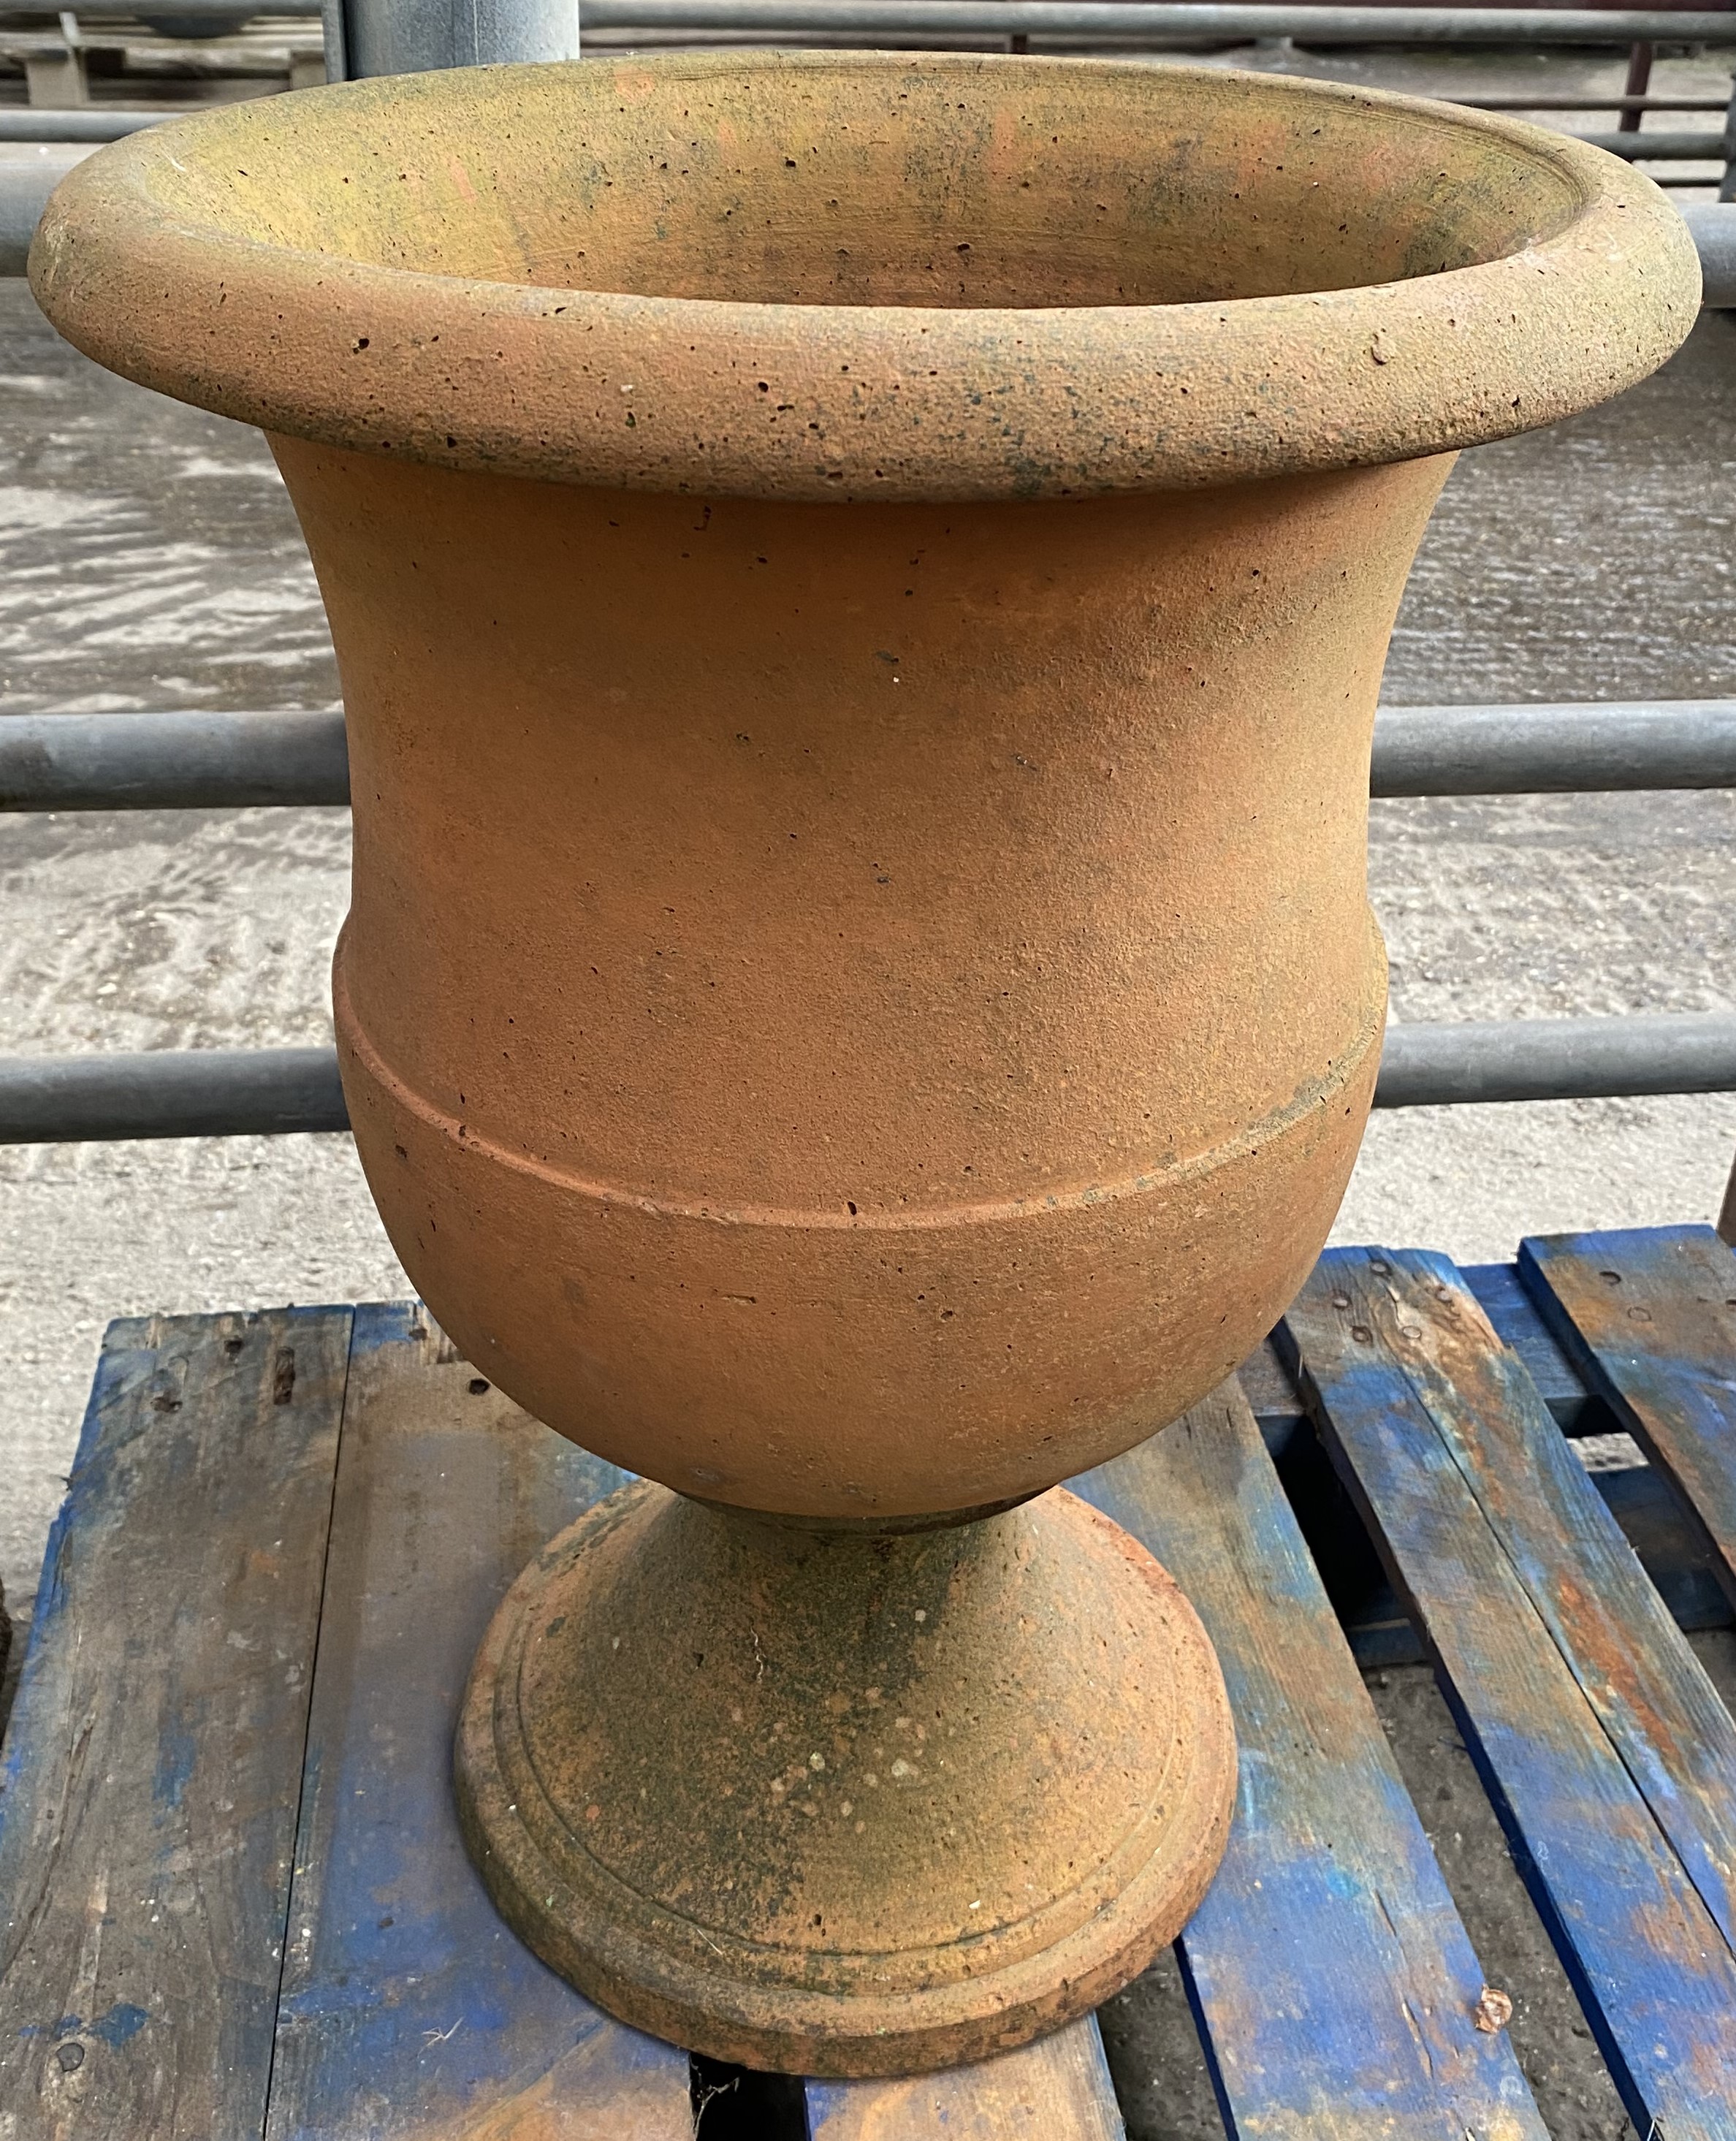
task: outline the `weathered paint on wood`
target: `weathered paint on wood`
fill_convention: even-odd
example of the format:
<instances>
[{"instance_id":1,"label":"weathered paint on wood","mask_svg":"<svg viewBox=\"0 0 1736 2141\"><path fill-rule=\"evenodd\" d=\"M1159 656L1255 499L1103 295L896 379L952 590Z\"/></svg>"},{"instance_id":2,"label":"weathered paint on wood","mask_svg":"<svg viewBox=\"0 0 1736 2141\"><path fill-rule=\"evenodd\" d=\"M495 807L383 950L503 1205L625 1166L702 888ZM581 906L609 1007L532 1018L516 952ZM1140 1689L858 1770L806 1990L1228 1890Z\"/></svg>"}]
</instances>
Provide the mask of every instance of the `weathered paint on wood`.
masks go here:
<instances>
[{"instance_id":1,"label":"weathered paint on wood","mask_svg":"<svg viewBox=\"0 0 1736 2141\"><path fill-rule=\"evenodd\" d=\"M809 2082L808 2102L811 2141L1123 2141L1124 2132L1096 2023L1092 2016L1041 2042L978 2065L906 2080L868 2083Z\"/></svg>"},{"instance_id":2,"label":"weathered paint on wood","mask_svg":"<svg viewBox=\"0 0 1736 2141\"><path fill-rule=\"evenodd\" d=\"M1736 1961L1729 1939L1736 1758L1731 1721L1534 1389L1450 1262L1424 1253L1349 1250L1328 1253L1286 1318L1286 1336L1325 1436L1436 1660L1446 1691L1631 2115L1643 2134L1656 2124L1668 2141L1729 2141L1736 2133Z\"/></svg>"},{"instance_id":3,"label":"weathered paint on wood","mask_svg":"<svg viewBox=\"0 0 1736 2141\"><path fill-rule=\"evenodd\" d=\"M1585 1421L1584 1415L1596 1410L1581 1376L1534 1304L1512 1262L1461 1267L1461 1277L1477 1298L1503 1344L1520 1357L1537 1390L1558 1423L1569 1434L1595 1430L1601 1423Z\"/></svg>"},{"instance_id":4,"label":"weathered paint on wood","mask_svg":"<svg viewBox=\"0 0 1736 2141\"><path fill-rule=\"evenodd\" d=\"M1519 1354L1555 1417L1569 1434L1599 1431L1598 1424L1587 1416L1601 1409L1591 1401L1586 1382L1532 1302L1512 1263L1463 1267L1463 1275L1505 1343ZM1302 1403L1272 1338L1268 1338L1242 1363L1237 1373L1273 1456L1281 1460L1293 1432L1312 1434Z\"/></svg>"},{"instance_id":5,"label":"weathered paint on wood","mask_svg":"<svg viewBox=\"0 0 1736 2141\"><path fill-rule=\"evenodd\" d=\"M1231 2134L1241 2141L1384 2136L1387 2141L1543 2141L1544 2130L1507 2037L1478 2031L1473 2018L1484 1978L1242 1391L1233 1380L1153 1440L1075 1485L1133 1533L1172 1572L1200 1614L1217 1650L1237 1723L1240 1769L1237 1816L1223 1868L1180 1942L1183 1966Z\"/></svg>"},{"instance_id":6,"label":"weathered paint on wood","mask_svg":"<svg viewBox=\"0 0 1736 2141\"><path fill-rule=\"evenodd\" d=\"M1694 1512L1714 1553L1713 1566L1729 1597L1736 1604L1736 1256L1710 1228L1686 1227L1532 1238L1520 1248L1519 1271L1542 1316L1573 1362Z\"/></svg>"},{"instance_id":7,"label":"weathered paint on wood","mask_svg":"<svg viewBox=\"0 0 1736 2141\"><path fill-rule=\"evenodd\" d=\"M352 1317L347 1307L119 1322L107 1334L64 1509L52 1531L0 1788L0 2131L21 2141L209 2141L259 2134L263 2125L317 1615Z\"/></svg>"},{"instance_id":8,"label":"weathered paint on wood","mask_svg":"<svg viewBox=\"0 0 1736 2141\"><path fill-rule=\"evenodd\" d=\"M1586 1474L1551 1422L1521 1364L1501 1346L1448 1261L1419 1252L1392 1258L1375 1253L1388 1269L1384 1281L1365 1263L1377 1345L1389 1333L1409 1381L1460 1469L1528 1596L1733 1950L1736 1950L1736 1726Z\"/></svg>"},{"instance_id":9,"label":"weathered paint on wood","mask_svg":"<svg viewBox=\"0 0 1736 2141\"><path fill-rule=\"evenodd\" d=\"M622 1476L561 1440L494 1393L411 1305L357 1310L308 1742L306 1783L268 2131L273 2141L687 2141L691 2130L686 2056L607 2019L538 1962L499 1917L467 1859L456 1824L450 1779L450 1733L473 1653L499 1597L540 1544Z\"/></svg>"}]
</instances>

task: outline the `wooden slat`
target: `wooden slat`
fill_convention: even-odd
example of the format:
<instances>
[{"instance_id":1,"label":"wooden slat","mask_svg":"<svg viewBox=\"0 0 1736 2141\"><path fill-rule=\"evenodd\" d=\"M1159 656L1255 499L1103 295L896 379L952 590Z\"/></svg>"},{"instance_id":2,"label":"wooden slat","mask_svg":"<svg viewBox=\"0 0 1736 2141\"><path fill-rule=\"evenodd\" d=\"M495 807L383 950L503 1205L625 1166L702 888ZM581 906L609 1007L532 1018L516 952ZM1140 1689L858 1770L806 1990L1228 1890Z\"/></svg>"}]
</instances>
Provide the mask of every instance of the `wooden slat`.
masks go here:
<instances>
[{"instance_id":1,"label":"wooden slat","mask_svg":"<svg viewBox=\"0 0 1736 2141\"><path fill-rule=\"evenodd\" d=\"M52 1532L0 1789L0 2134L58 2141L199 2141L260 2135L264 2119L315 1637L351 1322L347 1308L117 1323L106 1336L66 1504Z\"/></svg>"},{"instance_id":2,"label":"wooden slat","mask_svg":"<svg viewBox=\"0 0 1736 2141\"><path fill-rule=\"evenodd\" d=\"M1532 1238L1522 1244L1519 1272L1543 1318L1581 1376L1603 1396L1645 1453L1694 1510L1713 1550L1713 1567L1728 1597L1736 1604L1736 1256L1709 1227L1686 1227Z\"/></svg>"},{"instance_id":3,"label":"wooden slat","mask_svg":"<svg viewBox=\"0 0 1736 2141\"><path fill-rule=\"evenodd\" d=\"M1736 2133L1736 1960L1730 1941L1736 1748L1731 1720L1513 1354L1504 1351L1468 1287L1447 1260L1423 1253L1329 1252L1286 1318L1286 1335L1324 1434L1431 1651L1480 1771L1636 2126L1678 2141L1729 2141Z\"/></svg>"},{"instance_id":4,"label":"wooden slat","mask_svg":"<svg viewBox=\"0 0 1736 2141\"><path fill-rule=\"evenodd\" d=\"M1570 1433L1580 1431L1580 1419L1588 1410L1588 1395L1583 1380L1537 1311L1513 1263L1463 1267L1461 1274L1507 1348L1517 1354L1557 1423Z\"/></svg>"},{"instance_id":5,"label":"wooden slat","mask_svg":"<svg viewBox=\"0 0 1736 2141\"><path fill-rule=\"evenodd\" d=\"M479 1380L411 1305L357 1309L314 1689L304 1798L268 2132L279 2141L686 2141L691 2131L686 2055L606 2018L538 1962L498 1917L465 1855L453 1809L450 1740L473 1651L503 1591L543 1542L622 1478L514 1409Z\"/></svg>"},{"instance_id":6,"label":"wooden slat","mask_svg":"<svg viewBox=\"0 0 1736 2141\"><path fill-rule=\"evenodd\" d=\"M1448 1260L1417 1252L1391 1258L1376 1252L1373 1260L1347 1266L1380 1320L1358 1324L1356 1308L1332 1309L1342 1267L1311 1283L1303 1299L1316 1315L1323 1299L1353 1354L1387 1345L1459 1469L1530 1600L1733 1949L1736 1949L1736 1727L1585 1471L1551 1422L1520 1362L1501 1345ZM1358 1326L1372 1331L1368 1344L1354 1339Z\"/></svg>"},{"instance_id":7,"label":"wooden slat","mask_svg":"<svg viewBox=\"0 0 1736 2141\"><path fill-rule=\"evenodd\" d=\"M1242 1392L1232 1380L1162 1435L1075 1485L1151 1549L1192 1599L1217 1649L1237 1723L1241 1779L1236 1819L1223 1868L1182 1940L1182 1958L1231 2133L1239 2141L1338 2141L1378 2134L1386 2141L1543 2140L1544 2130L1507 2037L1478 2031L1473 2013L1484 1986L1481 1971Z\"/></svg>"},{"instance_id":8,"label":"wooden slat","mask_svg":"<svg viewBox=\"0 0 1736 2141\"><path fill-rule=\"evenodd\" d=\"M868 2083L809 2082L807 2085L811 2141L1123 2141L1124 2129L1094 2016L1037 2044L978 2065L906 2080Z\"/></svg>"}]
</instances>

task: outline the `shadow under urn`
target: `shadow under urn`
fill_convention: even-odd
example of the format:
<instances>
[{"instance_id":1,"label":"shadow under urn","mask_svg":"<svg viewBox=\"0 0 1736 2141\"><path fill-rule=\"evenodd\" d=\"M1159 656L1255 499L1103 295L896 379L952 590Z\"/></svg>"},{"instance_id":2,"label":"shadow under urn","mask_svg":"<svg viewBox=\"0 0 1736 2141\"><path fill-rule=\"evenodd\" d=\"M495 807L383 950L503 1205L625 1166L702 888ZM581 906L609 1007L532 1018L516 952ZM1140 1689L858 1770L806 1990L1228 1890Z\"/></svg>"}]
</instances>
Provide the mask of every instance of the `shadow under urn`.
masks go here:
<instances>
[{"instance_id":1,"label":"shadow under urn","mask_svg":"<svg viewBox=\"0 0 1736 2141\"><path fill-rule=\"evenodd\" d=\"M1590 406L1660 363L1694 318L1699 269L1675 211L1626 165L1512 121L1314 82L1170 66L959 57L701 55L406 76L248 103L136 135L86 161L57 192L32 254L37 294L64 334L115 370L270 433L330 613L350 725L355 883L333 985L346 1092L366 1176L406 1271L471 1361L550 1426L642 1476L547 1546L503 1602L478 1658L457 1730L457 1789L470 1848L504 1916L551 1965L618 2016L719 2058L824 2075L893 2074L984 2056L1084 2013L1146 1965L1196 1907L1224 1850L1235 1792L1234 1735L1216 1659L1187 1601L1140 1546L1055 1484L1157 1432L1234 1369L1280 1315L1324 1242L1360 1141L1380 1051L1385 966L1364 883L1370 733L1390 623L1453 451Z\"/></svg>"}]
</instances>

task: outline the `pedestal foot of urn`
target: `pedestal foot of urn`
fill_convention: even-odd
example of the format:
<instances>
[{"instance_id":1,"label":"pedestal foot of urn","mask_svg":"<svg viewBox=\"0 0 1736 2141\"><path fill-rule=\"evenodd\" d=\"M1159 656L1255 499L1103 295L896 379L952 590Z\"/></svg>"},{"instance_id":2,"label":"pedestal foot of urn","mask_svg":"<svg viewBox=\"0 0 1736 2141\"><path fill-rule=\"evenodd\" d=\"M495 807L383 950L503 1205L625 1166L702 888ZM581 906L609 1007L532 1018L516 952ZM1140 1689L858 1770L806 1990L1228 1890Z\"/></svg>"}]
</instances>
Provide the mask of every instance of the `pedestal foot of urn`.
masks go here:
<instances>
[{"instance_id":1,"label":"pedestal foot of urn","mask_svg":"<svg viewBox=\"0 0 1736 2141\"><path fill-rule=\"evenodd\" d=\"M469 1845L504 1916L552 1967L619 2018L696 2050L758 2068L835 2076L903 2074L976 2060L1024 2042L1100 2004L1173 1939L1200 1901L1224 1849L1235 1788L1233 1731L1217 1661L1197 1617L1165 1572L1126 1533L1064 1490L974 1523L912 1533L815 1528L700 1504L642 1482L603 1502L548 1546L504 1602L476 1659L455 1747L460 1806Z\"/></svg>"}]
</instances>

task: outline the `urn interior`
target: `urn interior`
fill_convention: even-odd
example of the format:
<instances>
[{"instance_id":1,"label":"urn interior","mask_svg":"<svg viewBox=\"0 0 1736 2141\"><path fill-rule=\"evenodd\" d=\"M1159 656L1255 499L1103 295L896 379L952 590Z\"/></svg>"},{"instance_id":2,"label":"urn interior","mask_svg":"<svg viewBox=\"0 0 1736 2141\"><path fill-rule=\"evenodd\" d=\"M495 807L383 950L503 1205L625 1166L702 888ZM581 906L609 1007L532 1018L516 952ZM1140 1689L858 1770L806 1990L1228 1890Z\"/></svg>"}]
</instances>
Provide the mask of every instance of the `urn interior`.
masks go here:
<instances>
[{"instance_id":1,"label":"urn interior","mask_svg":"<svg viewBox=\"0 0 1736 2141\"><path fill-rule=\"evenodd\" d=\"M971 60L952 70L847 59L719 68L704 59L487 71L467 81L459 128L441 76L373 90L366 139L355 130L354 100L244 130L246 163L204 150L177 175L175 203L248 242L394 269L507 283L735 303L1009 308L1168 305L1345 289L1472 267L1556 235L1583 205L1573 174L1511 133L1413 111L1402 129L1384 102L1278 77L1087 63L1029 69L1016 87Z\"/></svg>"}]
</instances>

